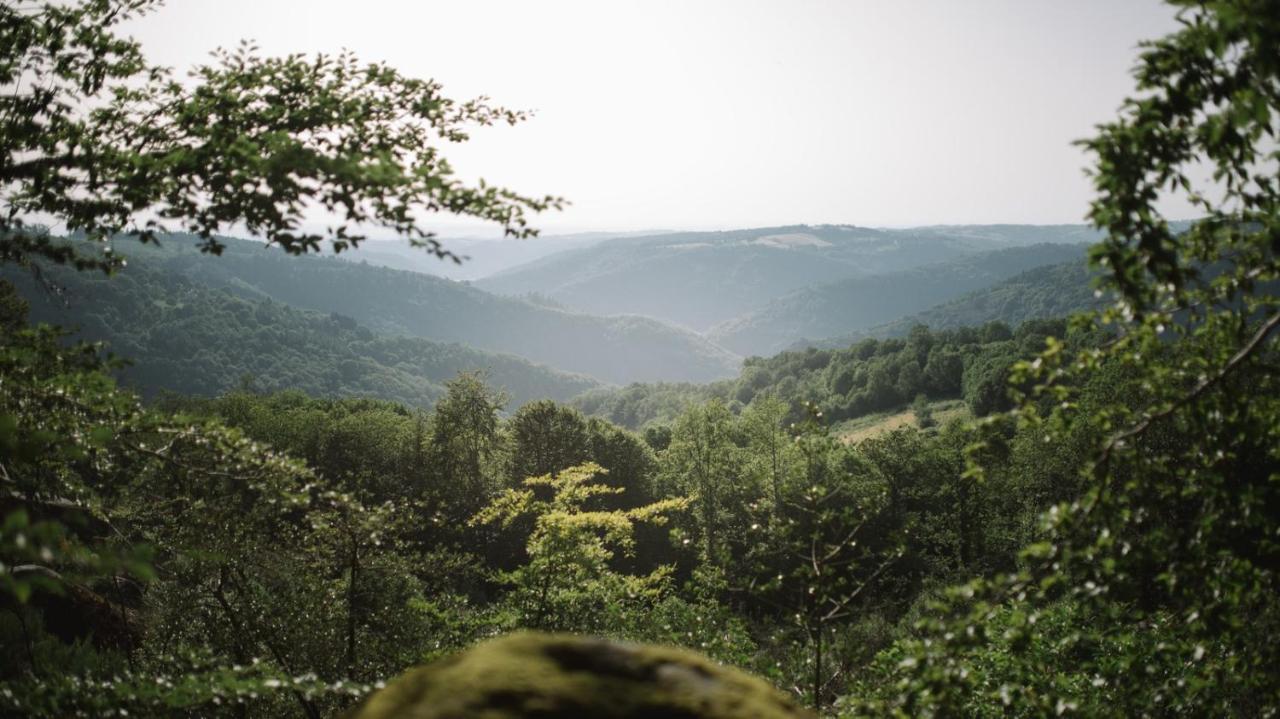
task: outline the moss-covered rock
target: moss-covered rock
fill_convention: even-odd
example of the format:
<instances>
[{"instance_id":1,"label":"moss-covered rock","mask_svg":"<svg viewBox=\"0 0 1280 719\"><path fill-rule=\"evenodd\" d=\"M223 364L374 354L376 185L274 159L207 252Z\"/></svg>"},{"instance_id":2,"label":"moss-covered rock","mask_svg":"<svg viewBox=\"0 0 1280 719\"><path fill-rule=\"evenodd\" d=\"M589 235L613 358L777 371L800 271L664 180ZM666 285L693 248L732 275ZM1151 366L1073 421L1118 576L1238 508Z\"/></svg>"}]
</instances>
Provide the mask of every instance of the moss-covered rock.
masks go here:
<instances>
[{"instance_id":1,"label":"moss-covered rock","mask_svg":"<svg viewBox=\"0 0 1280 719\"><path fill-rule=\"evenodd\" d=\"M578 717L704 719L805 717L810 715L766 682L693 653L665 647L629 644L575 636L518 633L484 643L446 659L408 672L371 697L351 714L351 719L443 719L448 718L507 719L534 717L545 719Z\"/></svg>"}]
</instances>

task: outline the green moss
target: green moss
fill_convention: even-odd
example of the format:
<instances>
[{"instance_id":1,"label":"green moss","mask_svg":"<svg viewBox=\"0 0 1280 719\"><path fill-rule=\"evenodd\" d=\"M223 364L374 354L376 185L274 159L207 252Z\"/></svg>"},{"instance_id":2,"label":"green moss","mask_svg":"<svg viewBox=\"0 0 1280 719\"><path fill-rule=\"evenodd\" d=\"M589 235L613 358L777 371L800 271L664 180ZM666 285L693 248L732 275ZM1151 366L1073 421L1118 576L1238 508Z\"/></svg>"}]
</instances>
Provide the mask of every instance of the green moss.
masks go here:
<instances>
[{"instance_id":1,"label":"green moss","mask_svg":"<svg viewBox=\"0 0 1280 719\"><path fill-rule=\"evenodd\" d=\"M351 719L442 719L450 717L489 719L584 717L703 719L798 717L810 716L765 681L717 664L697 654L672 648L629 644L575 636L520 633L487 642L442 661L410 671L374 695L351 715Z\"/></svg>"}]
</instances>

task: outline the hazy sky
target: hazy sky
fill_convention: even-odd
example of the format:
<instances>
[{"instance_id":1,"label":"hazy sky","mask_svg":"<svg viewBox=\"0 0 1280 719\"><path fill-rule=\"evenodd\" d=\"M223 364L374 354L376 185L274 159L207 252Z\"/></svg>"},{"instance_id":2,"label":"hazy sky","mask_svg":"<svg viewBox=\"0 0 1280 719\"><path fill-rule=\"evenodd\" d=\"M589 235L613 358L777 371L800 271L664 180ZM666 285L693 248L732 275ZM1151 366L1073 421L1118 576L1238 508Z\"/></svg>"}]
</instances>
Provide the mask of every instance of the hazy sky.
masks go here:
<instances>
[{"instance_id":1,"label":"hazy sky","mask_svg":"<svg viewBox=\"0 0 1280 719\"><path fill-rule=\"evenodd\" d=\"M1112 116L1129 90L1138 41L1163 34L1174 26L1170 8L1149 0L871 0L681 1L273 0L171 0L160 11L128 26L157 61L182 69L206 60L208 50L252 38L267 54L352 50L365 59L386 61L410 74L437 79L455 99L485 94L504 105L537 111L525 125L487 129L447 153L460 172L531 194L563 194L573 206L536 222L549 231L724 228L805 223L842 223L877 226L1002 222L1050 223L1082 221L1090 191L1083 152L1069 144Z\"/></svg>"}]
</instances>

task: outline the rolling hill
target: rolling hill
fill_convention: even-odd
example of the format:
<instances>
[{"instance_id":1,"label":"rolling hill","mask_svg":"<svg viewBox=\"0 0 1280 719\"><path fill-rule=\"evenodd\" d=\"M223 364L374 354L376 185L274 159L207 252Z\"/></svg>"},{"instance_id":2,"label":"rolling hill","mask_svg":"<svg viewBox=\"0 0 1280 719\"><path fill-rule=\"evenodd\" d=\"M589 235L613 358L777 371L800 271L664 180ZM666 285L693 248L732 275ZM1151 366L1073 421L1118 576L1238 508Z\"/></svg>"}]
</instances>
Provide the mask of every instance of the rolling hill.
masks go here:
<instances>
[{"instance_id":1,"label":"rolling hill","mask_svg":"<svg viewBox=\"0 0 1280 719\"><path fill-rule=\"evenodd\" d=\"M421 407L430 406L444 391L444 383L462 371L484 370L490 383L507 391L514 407L538 398L565 400L599 384L587 377L560 372L517 357L416 338L377 335L348 317L295 309L269 299L248 299L192 280L148 262L135 262L115 277L54 267L45 269L45 276L65 291L61 299L41 289L29 275L9 268L3 273L31 303L31 319L78 329L80 338L106 342L110 351L132 363L121 370L122 380L147 397L166 392L211 396L248 384L262 391L297 389L314 396L360 396L393 400Z\"/></svg>"},{"instance_id":2,"label":"rolling hill","mask_svg":"<svg viewBox=\"0 0 1280 719\"><path fill-rule=\"evenodd\" d=\"M1084 261L1074 261L1031 269L988 287L968 293L963 296L920 312L862 331L810 341L806 340L793 344L792 349L805 347L842 348L867 337L878 338L905 337L915 325L925 325L936 331L983 325L989 322L1002 322L1012 327L1029 320L1061 317L1100 306L1106 299L1095 296L1093 282L1096 273L1089 270Z\"/></svg>"},{"instance_id":3,"label":"rolling hill","mask_svg":"<svg viewBox=\"0 0 1280 719\"><path fill-rule=\"evenodd\" d=\"M780 351L802 337L829 337L864 330L989 286L1031 268L1084 258L1084 246L1077 244L1038 244L969 254L943 262L897 272L852 278L804 289L776 299L760 309L716 326L709 334L710 338L725 347L744 355L763 355Z\"/></svg>"},{"instance_id":4,"label":"rolling hill","mask_svg":"<svg viewBox=\"0 0 1280 719\"><path fill-rule=\"evenodd\" d=\"M458 237L441 238L441 243L450 251L462 258L461 262L440 259L399 239L366 241L357 248L350 249L336 256L341 259L424 273L456 280L476 280L560 252L587 247L609 239L642 234L651 235L656 233L595 233L551 234L526 239Z\"/></svg>"}]
</instances>

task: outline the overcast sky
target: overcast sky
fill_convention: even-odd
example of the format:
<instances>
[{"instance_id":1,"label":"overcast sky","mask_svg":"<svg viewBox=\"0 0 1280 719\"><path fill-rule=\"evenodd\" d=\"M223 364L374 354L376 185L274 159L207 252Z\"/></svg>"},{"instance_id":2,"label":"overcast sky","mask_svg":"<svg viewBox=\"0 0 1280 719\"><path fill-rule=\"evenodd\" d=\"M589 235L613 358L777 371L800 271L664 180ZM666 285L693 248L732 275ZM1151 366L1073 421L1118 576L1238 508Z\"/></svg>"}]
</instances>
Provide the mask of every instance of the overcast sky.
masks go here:
<instances>
[{"instance_id":1,"label":"overcast sky","mask_svg":"<svg viewBox=\"0 0 1280 719\"><path fill-rule=\"evenodd\" d=\"M169 0L167 6L127 27L148 49L151 59L181 69L206 60L209 50L251 38L267 53L353 51L365 59L387 61L409 74L436 79L456 99L486 94L501 104L537 112L525 125L487 129L447 153L459 172L530 194L562 194L574 204L535 223L551 231L728 228L823 222L892 227L948 223L1053 223L1082 221L1090 193L1083 153L1070 141L1090 135L1095 124L1110 119L1131 89L1137 42L1161 35L1175 26L1170 8L1150 0L744 0L622 1L331 0ZM441 231L462 229L442 220Z\"/></svg>"}]
</instances>

